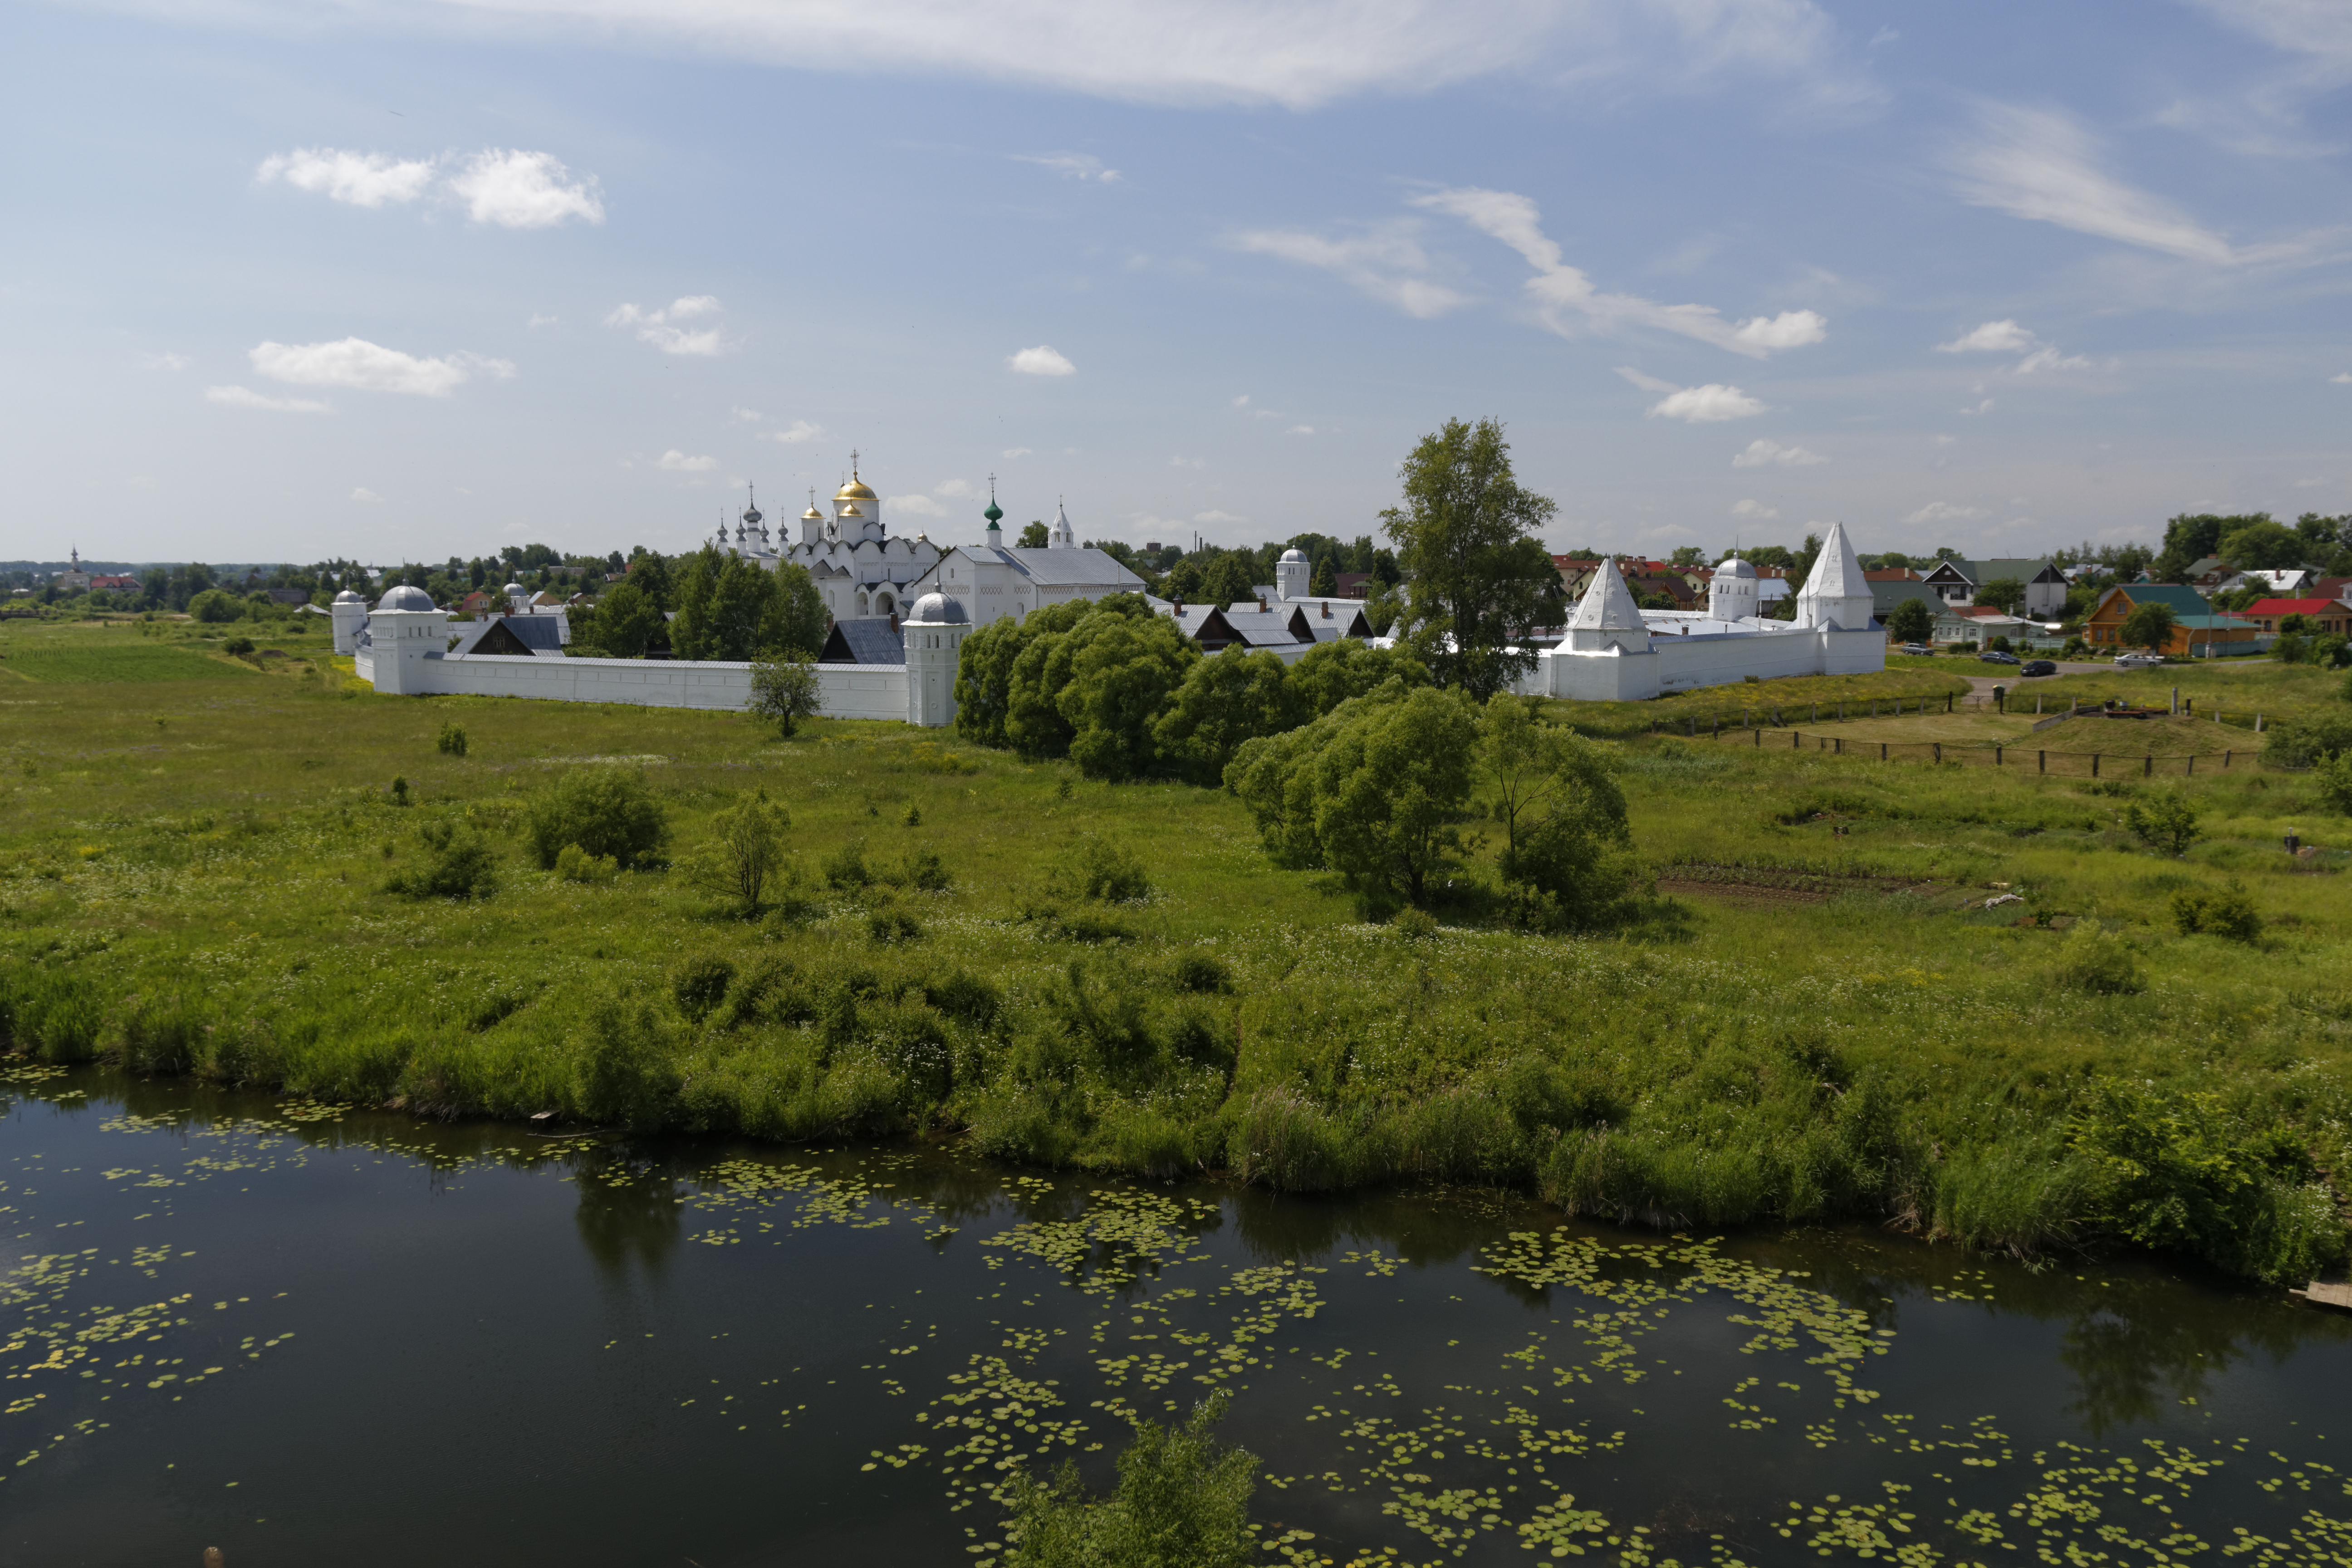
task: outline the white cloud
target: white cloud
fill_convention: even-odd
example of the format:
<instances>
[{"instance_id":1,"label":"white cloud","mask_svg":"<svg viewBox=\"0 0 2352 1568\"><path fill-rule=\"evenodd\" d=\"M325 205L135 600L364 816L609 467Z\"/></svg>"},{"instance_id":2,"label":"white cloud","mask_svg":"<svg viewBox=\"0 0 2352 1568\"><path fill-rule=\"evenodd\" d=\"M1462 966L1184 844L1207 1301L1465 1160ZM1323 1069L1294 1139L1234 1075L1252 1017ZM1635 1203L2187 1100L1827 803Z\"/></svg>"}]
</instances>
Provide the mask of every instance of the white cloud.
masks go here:
<instances>
[{"instance_id":1,"label":"white cloud","mask_svg":"<svg viewBox=\"0 0 2352 1568\"><path fill-rule=\"evenodd\" d=\"M1677 384L1647 374L1633 367L1621 366L1614 369L1616 374L1641 390L1654 393L1670 393L1681 390Z\"/></svg>"},{"instance_id":2,"label":"white cloud","mask_svg":"<svg viewBox=\"0 0 2352 1568\"><path fill-rule=\"evenodd\" d=\"M2336 374L2329 379L2332 384L2352 384L2352 371Z\"/></svg>"},{"instance_id":3,"label":"white cloud","mask_svg":"<svg viewBox=\"0 0 2352 1568\"><path fill-rule=\"evenodd\" d=\"M334 342L298 345L265 342L248 352L256 374L290 384L443 397L478 373L496 378L512 377L516 368L509 362L462 353L441 358L420 358L354 337Z\"/></svg>"},{"instance_id":4,"label":"white cloud","mask_svg":"<svg viewBox=\"0 0 2352 1568\"><path fill-rule=\"evenodd\" d=\"M529 318L528 325L532 328L559 324L560 318L553 315L545 315L535 313Z\"/></svg>"},{"instance_id":5,"label":"white cloud","mask_svg":"<svg viewBox=\"0 0 2352 1568\"><path fill-rule=\"evenodd\" d=\"M1972 520L1988 515L1983 509L1937 501L1927 504L1903 517L1899 521L1907 525Z\"/></svg>"},{"instance_id":6,"label":"white cloud","mask_svg":"<svg viewBox=\"0 0 2352 1568\"><path fill-rule=\"evenodd\" d=\"M1957 444L1958 438L1949 435L1938 434L1933 437L1934 443L1940 447L1946 447Z\"/></svg>"},{"instance_id":7,"label":"white cloud","mask_svg":"<svg viewBox=\"0 0 2352 1568\"><path fill-rule=\"evenodd\" d=\"M953 498L968 498L974 494L974 489L969 481L959 479L953 479L934 486L933 494Z\"/></svg>"},{"instance_id":8,"label":"white cloud","mask_svg":"<svg viewBox=\"0 0 2352 1568\"><path fill-rule=\"evenodd\" d=\"M822 426L802 420L794 420L786 429L764 433L763 438L783 444L793 445L803 444L821 437L825 434Z\"/></svg>"},{"instance_id":9,"label":"white cloud","mask_svg":"<svg viewBox=\"0 0 2352 1568\"><path fill-rule=\"evenodd\" d=\"M1785 447L1765 438L1758 438L1732 458L1734 468L1755 468L1768 466L1789 468L1813 466L1828 462L1826 458L1800 447Z\"/></svg>"},{"instance_id":10,"label":"white cloud","mask_svg":"<svg viewBox=\"0 0 2352 1568\"><path fill-rule=\"evenodd\" d=\"M512 228L548 228L573 217L602 225L605 216L595 177L575 181L565 165L550 153L515 149L488 149L468 157L448 182L450 190L466 205L472 221Z\"/></svg>"},{"instance_id":11,"label":"white cloud","mask_svg":"<svg viewBox=\"0 0 2352 1568\"><path fill-rule=\"evenodd\" d=\"M2027 374L2044 370L2074 370L2090 368L2091 361L2085 356L2064 356L2053 346L2044 346L2035 351L2011 368L2018 374Z\"/></svg>"},{"instance_id":12,"label":"white cloud","mask_svg":"<svg viewBox=\"0 0 2352 1568\"><path fill-rule=\"evenodd\" d=\"M2328 68L2331 75L2352 75L2352 14L2329 0L2191 0L2219 22L2240 28L2283 50L2312 56Z\"/></svg>"},{"instance_id":13,"label":"white cloud","mask_svg":"<svg viewBox=\"0 0 2352 1568\"><path fill-rule=\"evenodd\" d=\"M1066 177L1105 184L1115 183L1120 179L1119 171L1105 167L1101 160L1090 154L1068 153L1040 154L1015 154L1013 160L1045 167Z\"/></svg>"},{"instance_id":14,"label":"white cloud","mask_svg":"<svg viewBox=\"0 0 2352 1568\"><path fill-rule=\"evenodd\" d=\"M638 338L673 355L714 356L724 351L719 328L688 331L676 323L719 312L723 309L715 296L683 296L666 307L648 311L628 302L617 307L604 319L607 326L635 327Z\"/></svg>"},{"instance_id":15,"label":"white cloud","mask_svg":"<svg viewBox=\"0 0 2352 1568\"><path fill-rule=\"evenodd\" d=\"M1234 408L1239 409L1247 407L1251 401L1251 396L1245 394L1238 395L1233 399L1232 405Z\"/></svg>"},{"instance_id":16,"label":"white cloud","mask_svg":"<svg viewBox=\"0 0 2352 1568\"><path fill-rule=\"evenodd\" d=\"M1769 507L1753 499L1742 499L1735 503L1730 510L1732 516L1769 521L1778 519L1780 515L1778 509Z\"/></svg>"},{"instance_id":17,"label":"white cloud","mask_svg":"<svg viewBox=\"0 0 2352 1568\"><path fill-rule=\"evenodd\" d=\"M1276 7L1243 0L1193 0L1177 6L1127 0L1002 6L935 0L863 0L857 5L729 5L698 0L482 0L457 7L352 0L325 14L294 0L256 0L229 13L271 27L328 16L361 27L634 46L667 58L686 51L802 70L971 78L1151 103L1276 105L1301 111L1359 94L1423 95L1481 78L1506 77L1557 88L1628 79L1692 93L1730 75L1771 79L1782 101L1834 108L1874 94L1844 62L1836 21L1812 0L1591 0L1573 6L1506 2L1465 10L1433 0L1304 0Z\"/></svg>"},{"instance_id":18,"label":"white cloud","mask_svg":"<svg viewBox=\"0 0 2352 1568\"><path fill-rule=\"evenodd\" d=\"M1071 361L1050 346L1043 344L1020 350L1007 359L1008 367L1015 372L1027 374L1049 376L1062 376L1075 374L1076 368Z\"/></svg>"},{"instance_id":19,"label":"white cloud","mask_svg":"<svg viewBox=\"0 0 2352 1568\"><path fill-rule=\"evenodd\" d=\"M2012 320L2006 319L1984 323L1949 342L1935 345L1936 352L1948 353L1980 352L2001 353L2021 353L2033 348L2038 342L2036 335Z\"/></svg>"},{"instance_id":20,"label":"white cloud","mask_svg":"<svg viewBox=\"0 0 2352 1568\"><path fill-rule=\"evenodd\" d=\"M1334 239L1297 229L1254 231L1234 236L1229 243L1244 252L1269 255L1297 264L1328 271L1365 293L1419 319L1432 319L1465 303L1465 295L1420 275L1428 271L1432 264L1418 240L1419 225L1406 219L1378 226L1361 234Z\"/></svg>"},{"instance_id":21,"label":"white cloud","mask_svg":"<svg viewBox=\"0 0 2352 1568\"><path fill-rule=\"evenodd\" d=\"M731 410L732 416L740 421L750 423L758 423L765 417L761 412L735 405Z\"/></svg>"},{"instance_id":22,"label":"white cloud","mask_svg":"<svg viewBox=\"0 0 2352 1568\"><path fill-rule=\"evenodd\" d=\"M949 515L946 510L929 497L919 492L887 497L888 504L903 513L927 517L944 517Z\"/></svg>"},{"instance_id":23,"label":"white cloud","mask_svg":"<svg viewBox=\"0 0 2352 1568\"><path fill-rule=\"evenodd\" d=\"M1024 447L1017 447L1004 449L1001 455L1006 461L1032 455L1034 449Z\"/></svg>"},{"instance_id":24,"label":"white cloud","mask_svg":"<svg viewBox=\"0 0 2352 1568\"><path fill-rule=\"evenodd\" d=\"M2168 202L2122 182L2099 166L2099 148L2087 132L2062 113L1993 103L1981 110L1979 137L1951 158L1964 201L2045 223L2203 263L2231 265L2250 258Z\"/></svg>"},{"instance_id":25,"label":"white cloud","mask_svg":"<svg viewBox=\"0 0 2352 1568\"><path fill-rule=\"evenodd\" d=\"M303 399L270 397L239 385L218 385L206 388L205 395L205 400L218 405L273 412L304 414L327 414L332 412L331 405L323 402Z\"/></svg>"},{"instance_id":26,"label":"white cloud","mask_svg":"<svg viewBox=\"0 0 2352 1568\"><path fill-rule=\"evenodd\" d=\"M655 466L661 470L677 472L699 472L710 470L717 465L715 458L709 456L689 456L676 448L666 451L656 461Z\"/></svg>"},{"instance_id":27,"label":"white cloud","mask_svg":"<svg viewBox=\"0 0 2352 1568\"><path fill-rule=\"evenodd\" d=\"M1732 323L1715 308L1693 304L1665 306L1637 296L1601 292L1583 270L1565 264L1559 246L1542 232L1538 206L1530 198L1515 193L1468 187L1443 190L1412 198L1413 205L1456 217L1517 251L1537 274L1524 285L1548 327L1571 336L1566 311L1601 327L1633 325L1675 332L1757 359L1773 351L1819 342L1826 337L1826 319L1807 309Z\"/></svg>"},{"instance_id":28,"label":"white cloud","mask_svg":"<svg viewBox=\"0 0 2352 1568\"><path fill-rule=\"evenodd\" d=\"M1671 394L1647 410L1650 416L1674 418L1695 424L1727 421L1759 415L1766 411L1766 405L1734 387L1717 383L1681 389Z\"/></svg>"},{"instance_id":29,"label":"white cloud","mask_svg":"<svg viewBox=\"0 0 2352 1568\"><path fill-rule=\"evenodd\" d=\"M1982 416L1992 410L1996 405L1994 399L1987 397L1972 407L1962 407L1958 412L1964 416Z\"/></svg>"},{"instance_id":30,"label":"white cloud","mask_svg":"<svg viewBox=\"0 0 2352 1568\"><path fill-rule=\"evenodd\" d=\"M192 361L176 353L165 353L142 355L140 363L145 368L168 372L176 372L188 368Z\"/></svg>"},{"instance_id":31,"label":"white cloud","mask_svg":"<svg viewBox=\"0 0 2352 1568\"><path fill-rule=\"evenodd\" d=\"M1310 436L1316 433L1315 427L1307 425L1301 424L1291 426L1287 433L1294 435L1304 435Z\"/></svg>"},{"instance_id":32,"label":"white cloud","mask_svg":"<svg viewBox=\"0 0 2352 1568\"><path fill-rule=\"evenodd\" d=\"M370 503L381 503L385 499L381 495L363 487L359 487L352 490L349 499L354 502Z\"/></svg>"},{"instance_id":33,"label":"white cloud","mask_svg":"<svg viewBox=\"0 0 2352 1568\"><path fill-rule=\"evenodd\" d=\"M1191 521L1196 524L1205 526L1223 524L1244 523L1250 520L1245 516L1233 514L1218 510L1210 510L1194 514Z\"/></svg>"},{"instance_id":34,"label":"white cloud","mask_svg":"<svg viewBox=\"0 0 2352 1568\"><path fill-rule=\"evenodd\" d=\"M322 194L334 201L367 208L408 203L425 195L436 171L436 159L401 160L389 154L320 148L275 154L264 160L257 171L257 183L266 184L279 180L311 194Z\"/></svg>"}]
</instances>

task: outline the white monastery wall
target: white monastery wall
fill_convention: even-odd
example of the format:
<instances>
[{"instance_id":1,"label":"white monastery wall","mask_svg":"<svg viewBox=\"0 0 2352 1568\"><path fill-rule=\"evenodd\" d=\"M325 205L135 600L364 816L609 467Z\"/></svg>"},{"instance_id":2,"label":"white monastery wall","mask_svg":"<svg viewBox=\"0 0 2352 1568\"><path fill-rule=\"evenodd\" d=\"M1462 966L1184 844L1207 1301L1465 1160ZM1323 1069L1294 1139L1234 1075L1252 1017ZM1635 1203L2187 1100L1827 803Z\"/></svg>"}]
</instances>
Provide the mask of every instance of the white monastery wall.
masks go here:
<instances>
[{"instance_id":1,"label":"white monastery wall","mask_svg":"<svg viewBox=\"0 0 2352 1568\"><path fill-rule=\"evenodd\" d=\"M404 694L495 696L741 711L751 696L749 663L480 655L458 657L430 655L404 661L397 689ZM910 710L905 665L818 665L822 713L829 718L908 720ZM395 682L377 682L377 655L365 649L355 658L355 674L383 690L394 689Z\"/></svg>"},{"instance_id":2,"label":"white monastery wall","mask_svg":"<svg viewBox=\"0 0 2352 1568\"><path fill-rule=\"evenodd\" d=\"M1870 673L1884 669L1885 642L1883 633L1824 628L1784 633L1726 634L1652 637L1649 652L1626 652L1617 647L1597 654L1551 648L1538 655L1538 668L1519 687L1530 694L1589 700L1643 700L1672 691L1741 682L1751 675L1762 679L1798 676Z\"/></svg>"}]
</instances>

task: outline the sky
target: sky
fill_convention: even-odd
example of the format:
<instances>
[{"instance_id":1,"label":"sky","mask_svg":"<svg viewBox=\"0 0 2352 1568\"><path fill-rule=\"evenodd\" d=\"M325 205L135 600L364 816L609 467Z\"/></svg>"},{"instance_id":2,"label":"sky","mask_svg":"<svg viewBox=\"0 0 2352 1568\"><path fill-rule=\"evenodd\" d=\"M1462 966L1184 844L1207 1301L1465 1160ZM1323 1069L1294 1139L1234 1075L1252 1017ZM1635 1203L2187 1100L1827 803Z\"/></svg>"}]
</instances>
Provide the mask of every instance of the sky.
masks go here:
<instances>
[{"instance_id":1,"label":"sky","mask_svg":"<svg viewBox=\"0 0 2352 1568\"><path fill-rule=\"evenodd\" d=\"M1787 542L1841 520L1858 549L2021 556L2071 543L2153 541L2179 511L2352 511L2352 5L2344 0L2139 0L2133 4L1931 5L1889 0L161 0L86 6L24 0L0 39L0 557L396 563L540 541L571 552L691 549L753 486L772 519L830 495L856 458L892 531L976 542L991 479L1013 523L1066 510L1080 537L1190 543L1377 533L1404 455L1448 417L1504 421L1520 481L1559 502L1548 544L1633 552Z\"/></svg>"}]
</instances>

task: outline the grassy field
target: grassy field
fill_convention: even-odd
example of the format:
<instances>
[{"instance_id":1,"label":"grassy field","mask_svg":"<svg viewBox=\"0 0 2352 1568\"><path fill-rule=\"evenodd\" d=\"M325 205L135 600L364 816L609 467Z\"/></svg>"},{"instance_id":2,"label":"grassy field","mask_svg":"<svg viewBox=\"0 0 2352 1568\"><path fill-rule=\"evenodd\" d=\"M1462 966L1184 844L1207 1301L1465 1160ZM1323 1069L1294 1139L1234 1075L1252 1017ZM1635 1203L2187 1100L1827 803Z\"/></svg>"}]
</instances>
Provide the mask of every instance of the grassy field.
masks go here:
<instances>
[{"instance_id":1,"label":"grassy field","mask_svg":"<svg viewBox=\"0 0 2352 1568\"><path fill-rule=\"evenodd\" d=\"M1638 736L1615 744L1640 857L1664 882L1633 926L1602 939L1559 940L1493 924L1494 830L1476 824L1434 925L1366 926L1337 878L1273 869L1230 795L1178 785L1110 786L893 725L819 721L788 743L740 716L478 699L383 699L310 666L273 679L7 686L0 740L0 1032L14 1049L412 1108L777 1137L958 1135L1004 1159L1150 1173L1202 1168L1298 1191L1390 1181L1490 1182L1537 1191L1573 1211L1677 1225L1870 1215L1918 1233L2032 1251L2123 1237L2268 1279L2307 1274L2344 1256L2338 1182L2352 1180L2351 824L2323 810L2306 777L2253 770L2152 785ZM593 882L559 879L521 847L531 803L569 769L615 764L643 776L667 814L677 861L711 838L719 814L762 794L791 815L796 882L750 921L659 865ZM102 632L0 624L0 664L60 644L131 661L162 648L209 658L193 628ZM413 900L386 891L455 833L488 843L498 888L486 900ZM2181 858L2154 854L2123 826L2133 805L2180 794L2201 809L2202 835ZM2175 903L2240 895L2259 926L2183 933ZM1149 886L1124 902L1086 893L1115 855L1133 855ZM2282 710L2338 700L2317 677L2264 685ZM436 744L448 723L467 731L463 757ZM2290 827L2323 852L2288 858Z\"/></svg>"}]
</instances>

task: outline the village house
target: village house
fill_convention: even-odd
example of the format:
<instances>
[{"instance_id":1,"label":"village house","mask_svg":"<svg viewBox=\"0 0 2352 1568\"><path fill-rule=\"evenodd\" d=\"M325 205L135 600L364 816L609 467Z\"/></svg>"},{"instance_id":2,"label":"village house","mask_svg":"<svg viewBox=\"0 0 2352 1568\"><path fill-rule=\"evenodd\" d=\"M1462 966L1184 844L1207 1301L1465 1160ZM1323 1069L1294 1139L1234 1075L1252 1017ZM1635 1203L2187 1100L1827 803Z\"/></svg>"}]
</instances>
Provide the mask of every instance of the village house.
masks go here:
<instances>
[{"instance_id":1,"label":"village house","mask_svg":"<svg viewBox=\"0 0 2352 1568\"><path fill-rule=\"evenodd\" d=\"M2308 623L2307 629L2315 634L2352 635L2352 606L2340 599L2273 597L2263 599L2235 613L2235 618L2252 624L2263 635L2276 635L2286 617L2299 616Z\"/></svg>"},{"instance_id":2,"label":"village house","mask_svg":"<svg viewBox=\"0 0 2352 1568\"><path fill-rule=\"evenodd\" d=\"M2084 624L2084 638L2095 648L2118 652L2127 647L2120 635L2122 626L2139 603L2164 603L2172 608L2176 625L2168 644L2158 652L2179 656L2207 656L2218 647L2238 652L2249 652L2260 635L2252 625L2235 616L2215 614L2204 596L2189 586L2171 584L2134 584L2115 585L2105 592Z\"/></svg>"}]
</instances>

